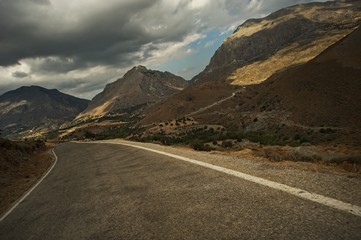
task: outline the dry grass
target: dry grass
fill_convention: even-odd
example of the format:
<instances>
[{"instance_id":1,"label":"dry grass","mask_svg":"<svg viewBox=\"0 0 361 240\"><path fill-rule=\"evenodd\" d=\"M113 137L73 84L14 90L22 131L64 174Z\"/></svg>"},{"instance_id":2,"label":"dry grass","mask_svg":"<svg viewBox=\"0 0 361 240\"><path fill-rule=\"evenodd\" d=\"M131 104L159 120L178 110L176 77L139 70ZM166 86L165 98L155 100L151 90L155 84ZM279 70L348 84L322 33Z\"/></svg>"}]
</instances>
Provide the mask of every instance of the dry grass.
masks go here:
<instances>
[{"instance_id":1,"label":"dry grass","mask_svg":"<svg viewBox=\"0 0 361 240\"><path fill-rule=\"evenodd\" d=\"M361 151L357 148L352 148L344 146L340 146L332 150L328 147L320 146L308 146L294 147L282 146L284 147L276 146L268 146L252 150L253 154L260 157L263 157L273 162L283 162L289 164L297 162L300 164L294 164L309 168L315 168L315 170L328 169L346 172L361 175Z\"/></svg>"},{"instance_id":2,"label":"dry grass","mask_svg":"<svg viewBox=\"0 0 361 240\"><path fill-rule=\"evenodd\" d=\"M288 147L265 147L253 145L251 148L246 148L237 151L233 150L223 151L212 151L217 154L236 157L250 159L254 161L275 165L283 167L316 172L338 174L353 178L355 177L360 178L361 176L361 163L353 163L346 161L332 162L334 161L327 161L321 158L322 152L328 152L330 149L321 146L315 147L319 152L315 154L313 159L301 154L295 154L294 148ZM348 153L350 156L361 153L356 149L350 149L340 146L335 148L333 153L335 157ZM307 157L307 161L305 161L305 157ZM272 159L274 157L277 159Z\"/></svg>"},{"instance_id":3,"label":"dry grass","mask_svg":"<svg viewBox=\"0 0 361 240\"><path fill-rule=\"evenodd\" d=\"M334 43L338 41L351 32L351 31L344 31L336 32L325 38L317 39L311 42L306 46L295 43L290 46L283 49L278 52L265 60L255 62L235 70L228 78L229 82L230 80L233 85L245 85L256 84L260 83L264 81L275 73L291 66L300 64L305 63L317 56L328 47Z\"/></svg>"}]
</instances>

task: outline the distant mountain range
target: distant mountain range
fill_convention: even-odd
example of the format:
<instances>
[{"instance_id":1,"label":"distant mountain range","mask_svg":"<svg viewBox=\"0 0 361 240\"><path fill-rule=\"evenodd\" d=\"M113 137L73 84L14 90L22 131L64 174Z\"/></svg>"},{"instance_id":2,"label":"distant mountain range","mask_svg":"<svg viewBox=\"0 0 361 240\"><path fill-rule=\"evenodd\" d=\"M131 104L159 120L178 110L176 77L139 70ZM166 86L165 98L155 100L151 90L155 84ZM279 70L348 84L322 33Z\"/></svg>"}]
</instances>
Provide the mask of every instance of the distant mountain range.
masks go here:
<instances>
[{"instance_id":1,"label":"distant mountain range","mask_svg":"<svg viewBox=\"0 0 361 240\"><path fill-rule=\"evenodd\" d=\"M24 86L12 91L7 92L0 96L0 127L4 136L22 136L25 134L28 136L39 134L53 130L56 130L63 122L71 120L87 107L89 103L89 100L81 99L62 93L55 89L51 89L51 90L37 86Z\"/></svg>"},{"instance_id":2,"label":"distant mountain range","mask_svg":"<svg viewBox=\"0 0 361 240\"><path fill-rule=\"evenodd\" d=\"M20 137L25 136L31 137L40 136L45 133L57 129L65 123L65 126L75 118L77 123L83 119L89 120L98 118L107 115L122 114L141 110L156 103L166 99L173 94L182 90L187 86L189 82L180 77L167 72L163 72L151 70L143 66L137 66L128 71L123 77L112 83L108 84L102 92L97 95L90 101L64 94L55 89L51 90L36 86L24 87L3 94L0 98L0 129L2 129L4 136Z\"/></svg>"},{"instance_id":3,"label":"distant mountain range","mask_svg":"<svg viewBox=\"0 0 361 240\"><path fill-rule=\"evenodd\" d=\"M164 123L174 126L173 132L178 131L180 118L184 124L217 125L234 132L263 132L287 139L294 138L316 143L338 139L342 142L354 144L358 142L361 116L360 82L361 56L360 45L361 1L329 1L331 2L302 4L285 8L260 19L250 19L237 28L235 32L227 38L211 59L207 67L189 82L170 73L150 70L142 66L133 67L121 78L110 84L89 103L84 102L83 108L75 108L71 115L59 114L63 116L76 117L74 121L66 126L62 136L66 136L67 131L81 136L80 130L83 123L96 134L103 130L94 130L101 120L108 119L102 124L127 122L145 130ZM50 118L41 114L47 111L30 112L26 119L31 119L31 124L23 118L15 118L10 116L20 116L18 112L25 111L25 101L19 99L11 102L13 107L7 107L1 100L1 110L0 127L4 129L18 129L44 125ZM152 132L163 134L165 130L160 128ZM116 125L112 125L106 131L114 131ZM137 112L137 117L129 119ZM35 113L40 119L31 116ZM13 108L13 114L8 110Z\"/></svg>"}]
</instances>

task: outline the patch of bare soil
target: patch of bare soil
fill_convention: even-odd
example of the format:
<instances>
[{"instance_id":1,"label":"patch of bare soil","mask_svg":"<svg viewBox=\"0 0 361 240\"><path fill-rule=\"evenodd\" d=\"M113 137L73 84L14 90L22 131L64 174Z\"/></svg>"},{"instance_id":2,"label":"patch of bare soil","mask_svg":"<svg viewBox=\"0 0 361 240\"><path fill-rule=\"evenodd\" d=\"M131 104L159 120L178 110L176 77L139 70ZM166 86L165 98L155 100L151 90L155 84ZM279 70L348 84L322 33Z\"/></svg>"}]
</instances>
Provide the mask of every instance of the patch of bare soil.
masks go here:
<instances>
[{"instance_id":1,"label":"patch of bare soil","mask_svg":"<svg viewBox=\"0 0 361 240\"><path fill-rule=\"evenodd\" d=\"M53 161L53 156L49 150L53 147L51 144L41 145L34 145L31 143L22 143L20 144L12 142L8 142L0 147L0 215L12 206L16 200L20 198L23 194L35 184L43 175L51 165Z\"/></svg>"}]
</instances>

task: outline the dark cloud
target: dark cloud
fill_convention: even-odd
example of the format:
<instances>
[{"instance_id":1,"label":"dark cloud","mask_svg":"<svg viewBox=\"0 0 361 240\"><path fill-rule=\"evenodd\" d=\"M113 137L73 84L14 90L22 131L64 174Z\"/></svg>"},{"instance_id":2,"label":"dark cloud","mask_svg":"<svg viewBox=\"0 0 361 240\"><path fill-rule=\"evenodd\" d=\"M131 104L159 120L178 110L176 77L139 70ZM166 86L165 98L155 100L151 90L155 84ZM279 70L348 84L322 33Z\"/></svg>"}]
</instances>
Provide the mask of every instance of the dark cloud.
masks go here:
<instances>
[{"instance_id":1,"label":"dark cloud","mask_svg":"<svg viewBox=\"0 0 361 240\"><path fill-rule=\"evenodd\" d=\"M140 24L136 24L131 21L133 14L149 8L149 7L157 1L140 0L136 1L121 1L98 12L82 15L73 22L70 20L49 16L53 9L51 5L41 5L26 1L12 0L2 0L0 4L0 65L7 66L18 63L21 59L41 57L51 57L43 63L44 70L48 70L52 71L56 68L60 71L65 71L91 65L102 64L112 64L124 60L125 56L140 50L141 46L152 41L156 38L145 31ZM60 60L53 61L53 57L58 57ZM73 59L72 63L63 59ZM62 61L65 66L60 68L59 67ZM46 3L46 1L35 1L38 3Z\"/></svg>"},{"instance_id":2,"label":"dark cloud","mask_svg":"<svg viewBox=\"0 0 361 240\"><path fill-rule=\"evenodd\" d=\"M42 5L50 5L50 0L30 0L30 2L31 2Z\"/></svg>"},{"instance_id":3,"label":"dark cloud","mask_svg":"<svg viewBox=\"0 0 361 240\"><path fill-rule=\"evenodd\" d=\"M12 73L12 76L16 78L24 78L28 76L30 76L25 72L20 71L16 71Z\"/></svg>"},{"instance_id":4,"label":"dark cloud","mask_svg":"<svg viewBox=\"0 0 361 240\"><path fill-rule=\"evenodd\" d=\"M166 42L180 40L191 30L186 24L187 20L179 18L165 31L159 31L155 33L144 28L145 23L149 24L146 18L162 17L152 10L148 10L159 1L140 0L112 2L111 6L82 15L80 11L78 16L70 16L76 20L54 17L50 15L58 12L52 5L41 5L33 3L47 3L47 1L33 0L32 2L15 0L2 0L0 4L0 31L1 35L0 42L0 65L7 66L18 63L21 59L32 58L46 58L42 62L38 62L34 70L62 72L100 64L109 65L116 65L126 61L130 63L135 60L133 54L140 50L143 45L154 41L159 42ZM166 22L164 18L159 20Z\"/></svg>"}]
</instances>

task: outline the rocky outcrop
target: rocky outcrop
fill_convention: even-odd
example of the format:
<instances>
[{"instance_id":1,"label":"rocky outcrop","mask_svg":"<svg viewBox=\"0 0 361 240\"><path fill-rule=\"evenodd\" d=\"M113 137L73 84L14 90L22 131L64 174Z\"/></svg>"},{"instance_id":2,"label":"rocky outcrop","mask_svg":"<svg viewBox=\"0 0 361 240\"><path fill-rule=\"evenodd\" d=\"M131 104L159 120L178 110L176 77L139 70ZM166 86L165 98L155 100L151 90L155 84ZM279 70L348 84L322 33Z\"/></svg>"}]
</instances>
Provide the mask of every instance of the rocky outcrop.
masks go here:
<instances>
[{"instance_id":1,"label":"rocky outcrop","mask_svg":"<svg viewBox=\"0 0 361 240\"><path fill-rule=\"evenodd\" d=\"M120 113L130 108L136 108L139 106L152 104L158 102L167 98L173 94L180 91L188 85L187 81L180 77L167 72L163 72L150 70L143 66L137 66L128 71L123 77L114 82L107 85L104 90L93 98L88 108L77 117L80 118L86 116L101 116L110 113Z\"/></svg>"},{"instance_id":2,"label":"rocky outcrop","mask_svg":"<svg viewBox=\"0 0 361 240\"><path fill-rule=\"evenodd\" d=\"M0 129L2 129L4 135L10 135L43 131L49 131L57 129L64 122L72 119L88 106L89 100L81 99L62 93L55 89L48 89L36 86L24 86L12 91L7 92L0 96Z\"/></svg>"}]
</instances>

